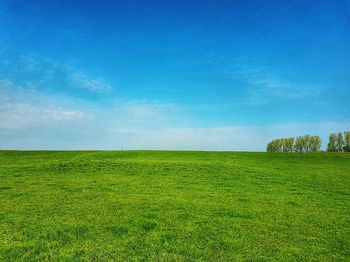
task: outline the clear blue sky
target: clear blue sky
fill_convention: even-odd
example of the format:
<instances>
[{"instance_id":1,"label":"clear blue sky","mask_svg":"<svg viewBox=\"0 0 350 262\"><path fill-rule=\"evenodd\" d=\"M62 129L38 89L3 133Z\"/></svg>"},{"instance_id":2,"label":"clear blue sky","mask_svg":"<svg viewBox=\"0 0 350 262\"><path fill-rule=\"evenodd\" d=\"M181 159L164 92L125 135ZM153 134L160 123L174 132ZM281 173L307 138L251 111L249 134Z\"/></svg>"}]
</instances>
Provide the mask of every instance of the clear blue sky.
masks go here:
<instances>
[{"instance_id":1,"label":"clear blue sky","mask_svg":"<svg viewBox=\"0 0 350 262\"><path fill-rule=\"evenodd\" d=\"M272 138L307 134L321 134L325 146L328 132L350 130L350 1L346 0L240 1L132 1L63 1L2 0L0 7L0 149L120 149L194 149L217 150L264 150L266 142Z\"/></svg>"}]
</instances>

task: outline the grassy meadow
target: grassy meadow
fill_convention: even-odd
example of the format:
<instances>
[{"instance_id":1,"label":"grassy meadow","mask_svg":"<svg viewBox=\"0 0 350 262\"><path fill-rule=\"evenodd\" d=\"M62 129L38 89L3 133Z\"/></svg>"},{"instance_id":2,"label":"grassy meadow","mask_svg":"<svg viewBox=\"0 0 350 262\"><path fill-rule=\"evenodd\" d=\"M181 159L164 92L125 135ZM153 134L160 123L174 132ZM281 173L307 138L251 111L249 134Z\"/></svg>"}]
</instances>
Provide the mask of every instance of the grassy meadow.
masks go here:
<instances>
[{"instance_id":1,"label":"grassy meadow","mask_svg":"<svg viewBox=\"0 0 350 262\"><path fill-rule=\"evenodd\" d=\"M166 151L0 151L0 261L187 261L350 261L350 154L340 153L312 153L308 154L288 153L192 152Z\"/></svg>"}]
</instances>

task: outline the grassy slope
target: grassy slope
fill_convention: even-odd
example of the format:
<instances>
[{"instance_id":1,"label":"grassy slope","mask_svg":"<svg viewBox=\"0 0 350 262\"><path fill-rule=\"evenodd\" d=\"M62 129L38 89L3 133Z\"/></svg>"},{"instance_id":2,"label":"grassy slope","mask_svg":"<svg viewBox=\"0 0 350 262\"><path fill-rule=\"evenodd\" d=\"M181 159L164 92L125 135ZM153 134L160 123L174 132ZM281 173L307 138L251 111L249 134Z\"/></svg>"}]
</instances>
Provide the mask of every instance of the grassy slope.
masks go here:
<instances>
[{"instance_id":1,"label":"grassy slope","mask_svg":"<svg viewBox=\"0 0 350 262\"><path fill-rule=\"evenodd\" d=\"M105 260L109 259L128 260L187 260L221 261L236 260L350 260L350 154L325 154L254 153L150 151L80 152L28 152L0 151L0 260L33 260L37 259L70 260Z\"/></svg>"}]
</instances>

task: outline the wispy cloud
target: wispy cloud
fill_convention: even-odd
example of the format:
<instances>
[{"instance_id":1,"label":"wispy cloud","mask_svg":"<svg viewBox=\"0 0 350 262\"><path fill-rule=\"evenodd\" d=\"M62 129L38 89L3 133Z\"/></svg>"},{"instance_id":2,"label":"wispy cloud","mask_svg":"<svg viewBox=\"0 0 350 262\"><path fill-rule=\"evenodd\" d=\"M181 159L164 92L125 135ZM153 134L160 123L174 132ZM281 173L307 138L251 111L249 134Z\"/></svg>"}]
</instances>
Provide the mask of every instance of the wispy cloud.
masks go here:
<instances>
[{"instance_id":1,"label":"wispy cloud","mask_svg":"<svg viewBox=\"0 0 350 262\"><path fill-rule=\"evenodd\" d=\"M280 73L279 74L268 72L272 70L260 67L251 67L247 66L234 69L227 70L231 78L245 83L248 87L247 97L245 99L246 102L251 105L261 105L276 100L293 100L306 98L309 96L315 96L320 94L322 87L296 81L290 81Z\"/></svg>"},{"instance_id":2,"label":"wispy cloud","mask_svg":"<svg viewBox=\"0 0 350 262\"><path fill-rule=\"evenodd\" d=\"M350 128L350 122L316 122L314 123L285 123L273 125L253 126L232 126L204 128L167 128L155 130L125 129L108 129L109 133L113 134L118 140L119 145L127 149L162 149L185 150L220 150L259 151L264 151L268 141L275 138L289 136L297 136L307 134L316 134L321 136L323 140L323 146L326 146L328 136L331 132L349 130Z\"/></svg>"},{"instance_id":3,"label":"wispy cloud","mask_svg":"<svg viewBox=\"0 0 350 262\"><path fill-rule=\"evenodd\" d=\"M193 122L183 126L184 116L186 112L180 105L163 103L158 101L136 100L120 100L109 106L97 106L84 101L71 98L53 97L33 89L24 88L20 85L8 79L2 79L0 83L0 148L39 149L118 149L122 146L126 149L161 149L206 150L228 150L263 151L267 142L272 138L310 134L316 134L321 136L325 146L329 132L350 130L350 122L339 122L285 123L255 126L247 125L234 125L211 127L194 127Z\"/></svg>"},{"instance_id":4,"label":"wispy cloud","mask_svg":"<svg viewBox=\"0 0 350 262\"><path fill-rule=\"evenodd\" d=\"M65 122L81 120L86 117L86 114L82 111L71 108L67 108L62 101L41 94L34 90L29 90L9 80L0 80L0 129L13 129L26 128L32 126L54 126ZM54 99L57 103L53 103Z\"/></svg>"},{"instance_id":5,"label":"wispy cloud","mask_svg":"<svg viewBox=\"0 0 350 262\"><path fill-rule=\"evenodd\" d=\"M0 149L10 148L25 149L106 149L117 150L122 147L125 149L152 149L175 150L207 150L230 151L264 151L268 141L276 137L295 136L306 134L315 134L320 135L323 141L323 148L325 148L328 136L330 132L350 130L350 122L330 122L308 123L284 123L276 125L254 126L234 126L203 128L185 128L169 127L154 129L148 129L141 126L130 128L123 128L123 126L128 126L128 123L114 123L102 121L99 125L89 125L85 123L73 126L62 125L61 128L53 133L46 127L36 127L30 129L31 132L25 132L25 134L18 129L7 132L0 128Z\"/></svg>"},{"instance_id":6,"label":"wispy cloud","mask_svg":"<svg viewBox=\"0 0 350 262\"><path fill-rule=\"evenodd\" d=\"M69 110L57 107L46 107L42 105L36 105L16 103L7 103L0 105L0 129L15 129L34 126L40 127L41 126L53 126L63 122L74 121L80 120L84 117L84 113L80 111Z\"/></svg>"},{"instance_id":7,"label":"wispy cloud","mask_svg":"<svg viewBox=\"0 0 350 262\"><path fill-rule=\"evenodd\" d=\"M5 68L11 68L0 80L0 148L65 149L118 149L122 146L126 149L171 149L206 150L240 150L261 151L265 149L266 142L276 137L295 136L306 134L319 134L326 141L328 134L334 131L342 131L350 128L350 122L283 123L279 124L255 126L247 125L232 125L208 127L197 127L190 115L191 110L178 104L159 101L117 98L112 96L107 103L96 103L86 100L80 100L71 95L59 97L45 88L55 88L61 85L94 93L107 93L112 91L112 86L102 77L94 77L85 71L71 65L33 56L21 56L16 67L13 61L2 61L0 67ZM230 67L225 76L245 83L247 87L243 98L245 103L256 105L279 100L291 102L297 99L307 98L311 95L317 94L318 88L304 83L292 82L280 74L274 74L269 70L255 66L245 67ZM223 66L212 58L216 64Z\"/></svg>"},{"instance_id":8,"label":"wispy cloud","mask_svg":"<svg viewBox=\"0 0 350 262\"><path fill-rule=\"evenodd\" d=\"M134 128L142 128L161 127L170 123L174 118L174 114L179 112L182 108L175 104L162 103L157 101L139 100L120 99L109 105L97 105L88 101L64 96L59 97L47 94L34 88L30 89L12 81L7 79L2 79L0 82L0 128L27 128L33 126L49 127L62 124L64 122L77 122L90 128L94 126L101 128L108 126L127 129Z\"/></svg>"},{"instance_id":9,"label":"wispy cloud","mask_svg":"<svg viewBox=\"0 0 350 262\"><path fill-rule=\"evenodd\" d=\"M181 107L175 104L167 103L163 103L155 101L139 100L126 100L115 103L115 107L119 109L124 114L129 115L127 116L142 119L157 118L166 113L177 111L181 109Z\"/></svg>"},{"instance_id":10,"label":"wispy cloud","mask_svg":"<svg viewBox=\"0 0 350 262\"><path fill-rule=\"evenodd\" d=\"M231 126L228 127L198 128L167 128L155 130L134 130L136 129L127 130L123 129L109 130L112 134L120 137L124 137L123 141L120 141L122 146L127 149L157 149L188 150L257 150L257 137L259 142L263 139L256 131L254 134L255 127Z\"/></svg>"},{"instance_id":11,"label":"wispy cloud","mask_svg":"<svg viewBox=\"0 0 350 262\"><path fill-rule=\"evenodd\" d=\"M252 105L261 105L279 100L301 100L310 96L314 97L320 95L324 87L320 84L314 84L295 77L291 78L288 71L283 70L283 69L261 64L256 62L247 61L247 59L243 57L229 58L218 53L206 55L195 63L205 64L204 65L213 71L222 73L224 78L231 80L233 85L238 86L238 89L245 91L239 97L245 104Z\"/></svg>"},{"instance_id":12,"label":"wispy cloud","mask_svg":"<svg viewBox=\"0 0 350 262\"><path fill-rule=\"evenodd\" d=\"M112 90L112 86L108 83L107 83L105 79L101 77L95 78L90 77L84 72L79 70L71 69L67 71L71 71L69 76L74 86L85 89L98 92L109 92Z\"/></svg>"},{"instance_id":13,"label":"wispy cloud","mask_svg":"<svg viewBox=\"0 0 350 262\"><path fill-rule=\"evenodd\" d=\"M83 69L69 63L57 61L53 59L45 57L33 55L19 55L6 60L7 59L2 60L0 67L4 73L2 77L19 82L24 87L31 87L49 89L76 88L90 92L107 93L111 92L113 89L112 85L104 78L102 76L98 76Z\"/></svg>"}]
</instances>

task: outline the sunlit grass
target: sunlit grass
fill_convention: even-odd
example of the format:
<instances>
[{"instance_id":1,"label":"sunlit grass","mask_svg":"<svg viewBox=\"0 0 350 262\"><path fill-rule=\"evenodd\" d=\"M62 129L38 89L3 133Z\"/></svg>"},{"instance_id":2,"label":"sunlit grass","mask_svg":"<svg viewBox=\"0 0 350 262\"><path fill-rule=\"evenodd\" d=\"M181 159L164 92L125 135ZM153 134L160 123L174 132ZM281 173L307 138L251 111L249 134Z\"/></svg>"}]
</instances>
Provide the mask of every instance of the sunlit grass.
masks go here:
<instances>
[{"instance_id":1,"label":"sunlit grass","mask_svg":"<svg viewBox=\"0 0 350 262\"><path fill-rule=\"evenodd\" d=\"M42 151L30 152L0 151L0 261L37 260L93 260L98 261L117 260L193 261L272 260L291 260L295 261L314 260L350 260L350 154L329 154L325 153L307 154L151 151L113 151L88 152Z\"/></svg>"}]
</instances>

